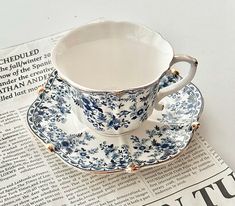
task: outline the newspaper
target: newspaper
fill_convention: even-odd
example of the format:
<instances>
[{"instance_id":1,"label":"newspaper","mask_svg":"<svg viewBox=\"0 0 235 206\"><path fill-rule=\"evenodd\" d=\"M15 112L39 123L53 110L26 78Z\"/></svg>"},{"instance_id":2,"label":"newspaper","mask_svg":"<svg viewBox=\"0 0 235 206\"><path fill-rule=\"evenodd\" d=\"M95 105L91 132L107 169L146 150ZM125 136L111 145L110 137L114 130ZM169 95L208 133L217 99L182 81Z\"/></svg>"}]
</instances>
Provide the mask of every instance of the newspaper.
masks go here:
<instances>
[{"instance_id":1,"label":"newspaper","mask_svg":"<svg viewBox=\"0 0 235 206\"><path fill-rule=\"evenodd\" d=\"M201 205L213 206L218 205L235 206L235 174L222 160L199 133L195 134L187 150L175 160L163 165L144 170L134 174L121 173L105 175L98 175L81 172L66 165L52 153L48 152L40 141L30 133L26 124L26 113L29 106L37 96L36 89L44 84L53 69L51 61L51 51L55 44L66 32L9 48L0 51L0 205L40 206L47 205L65 206L69 205L90 206L157 206L180 206Z\"/></svg>"}]
</instances>

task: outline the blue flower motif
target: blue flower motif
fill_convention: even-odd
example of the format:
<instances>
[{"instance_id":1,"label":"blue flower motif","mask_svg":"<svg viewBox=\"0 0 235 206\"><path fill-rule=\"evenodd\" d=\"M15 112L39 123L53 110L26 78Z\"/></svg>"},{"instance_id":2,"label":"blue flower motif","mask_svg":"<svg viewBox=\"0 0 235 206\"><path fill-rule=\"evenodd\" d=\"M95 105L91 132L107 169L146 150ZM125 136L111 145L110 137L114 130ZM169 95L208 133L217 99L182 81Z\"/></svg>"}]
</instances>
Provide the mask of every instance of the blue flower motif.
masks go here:
<instances>
[{"instance_id":1,"label":"blue flower motif","mask_svg":"<svg viewBox=\"0 0 235 206\"><path fill-rule=\"evenodd\" d=\"M144 109L142 108L137 111L137 115L140 116L142 113L143 115Z\"/></svg>"},{"instance_id":2,"label":"blue flower motif","mask_svg":"<svg viewBox=\"0 0 235 206\"><path fill-rule=\"evenodd\" d=\"M83 97L77 90L71 87L64 81L58 78L56 72L49 79L46 87L49 91L41 95L30 108L28 117L28 121L30 126L37 136L46 143L50 143L54 144L56 153L67 162L72 165L86 170L105 171L110 171L125 168L133 162L141 166L155 164L179 153L181 149L185 147L189 140L192 133L191 121L196 121L198 117L198 113L201 107L202 102L200 94L193 86L187 86L182 90L175 94L171 95L170 104L166 104L165 110L160 113L162 115L158 119L159 123L150 126L143 136L138 135L132 136L127 138L128 145L124 144L116 144L109 140L106 142L99 139L87 130L85 132L73 134L64 130L61 125L71 120L72 111L71 104L76 105L82 108L88 105L90 110L84 109L89 120L93 124L100 130L109 126L111 130L129 126L131 117L140 120L146 117L148 107L146 102L148 98L154 102L154 91L159 88L154 87L145 92L130 91L133 99L135 95L137 100L133 103L129 98L129 94L120 98L107 93L96 96L84 96L84 99L78 97ZM109 106L109 110L104 110L102 101ZM122 106L127 100L129 107ZM117 116L113 115L113 109L117 112ZM169 78L164 81L170 85ZM179 137L185 139L179 142ZM112 101L116 103L111 104ZM192 92L193 88L195 92ZM76 94L78 98L75 98Z\"/></svg>"},{"instance_id":3,"label":"blue flower motif","mask_svg":"<svg viewBox=\"0 0 235 206\"><path fill-rule=\"evenodd\" d=\"M84 102L82 103L89 105L90 103L90 101L86 98L84 96L80 99Z\"/></svg>"},{"instance_id":4,"label":"blue flower motif","mask_svg":"<svg viewBox=\"0 0 235 206\"><path fill-rule=\"evenodd\" d=\"M108 128L115 128L113 129L117 130L121 127L121 123L120 120L113 115L112 114L112 118L109 120L108 124Z\"/></svg>"},{"instance_id":5,"label":"blue flower motif","mask_svg":"<svg viewBox=\"0 0 235 206\"><path fill-rule=\"evenodd\" d=\"M119 97L110 92L96 93L83 94L82 92L78 91L72 94L76 96L76 98L73 98L74 103L81 108L88 121L98 130L102 131L107 130L117 130L121 128L128 128L132 121L145 121L148 117L148 109L149 105L153 105L155 101L156 93L157 92L156 85L151 85L148 89L136 90L131 90ZM128 107L124 105L130 105Z\"/></svg>"},{"instance_id":6,"label":"blue flower motif","mask_svg":"<svg viewBox=\"0 0 235 206\"><path fill-rule=\"evenodd\" d=\"M69 146L69 142L64 140L64 141L61 142L61 145L64 147L68 147Z\"/></svg>"}]
</instances>

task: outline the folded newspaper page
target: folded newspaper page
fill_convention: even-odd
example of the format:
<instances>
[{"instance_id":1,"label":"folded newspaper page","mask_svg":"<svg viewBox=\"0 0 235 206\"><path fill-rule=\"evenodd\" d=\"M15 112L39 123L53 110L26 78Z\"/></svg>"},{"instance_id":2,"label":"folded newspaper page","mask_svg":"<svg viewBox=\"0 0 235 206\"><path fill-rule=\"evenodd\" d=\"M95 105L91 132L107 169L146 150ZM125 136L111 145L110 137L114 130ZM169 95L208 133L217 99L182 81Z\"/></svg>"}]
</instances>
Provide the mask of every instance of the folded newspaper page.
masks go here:
<instances>
[{"instance_id":1,"label":"folded newspaper page","mask_svg":"<svg viewBox=\"0 0 235 206\"><path fill-rule=\"evenodd\" d=\"M32 206L55 205L68 206L72 205L83 206L157 206L187 206L191 205L202 206L235 206L235 174L222 160L199 133L196 133L186 151L172 161L168 163L141 171L134 174L122 173L97 175L79 171L66 165L52 153L47 152L44 146L29 130L26 123L26 115L29 105L37 98L37 88L45 83L49 75L54 70L50 59L51 51L55 44L66 32L9 48L0 51L0 205L21 206Z\"/></svg>"}]
</instances>

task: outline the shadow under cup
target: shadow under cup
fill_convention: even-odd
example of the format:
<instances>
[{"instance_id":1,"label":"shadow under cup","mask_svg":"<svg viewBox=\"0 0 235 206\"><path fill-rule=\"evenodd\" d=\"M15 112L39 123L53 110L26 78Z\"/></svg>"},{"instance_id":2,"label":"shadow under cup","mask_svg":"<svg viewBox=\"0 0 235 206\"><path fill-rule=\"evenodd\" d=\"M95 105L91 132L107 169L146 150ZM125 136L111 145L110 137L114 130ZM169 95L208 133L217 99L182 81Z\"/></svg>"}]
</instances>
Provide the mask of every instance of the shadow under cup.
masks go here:
<instances>
[{"instance_id":1,"label":"shadow under cup","mask_svg":"<svg viewBox=\"0 0 235 206\"><path fill-rule=\"evenodd\" d=\"M78 117L82 122L90 128L109 135L120 134L136 129L150 116L156 104L160 78L168 68L173 58L173 50L169 43L158 34L143 26L138 25L126 22L120 22L105 21L87 24L74 30L59 41L53 51L53 62L61 77L69 83L72 87L72 98L75 104Z\"/></svg>"}]
</instances>

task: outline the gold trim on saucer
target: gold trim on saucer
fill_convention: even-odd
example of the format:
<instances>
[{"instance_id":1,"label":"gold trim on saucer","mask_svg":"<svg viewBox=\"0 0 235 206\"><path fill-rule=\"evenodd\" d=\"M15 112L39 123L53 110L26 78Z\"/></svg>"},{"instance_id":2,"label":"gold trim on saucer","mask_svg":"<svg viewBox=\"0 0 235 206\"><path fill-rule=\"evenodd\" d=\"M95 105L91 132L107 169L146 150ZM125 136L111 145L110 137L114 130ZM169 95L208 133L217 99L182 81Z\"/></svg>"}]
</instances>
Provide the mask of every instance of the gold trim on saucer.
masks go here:
<instances>
[{"instance_id":1,"label":"gold trim on saucer","mask_svg":"<svg viewBox=\"0 0 235 206\"><path fill-rule=\"evenodd\" d=\"M120 90L122 91L113 92L114 95L120 98L122 96L125 94L125 91L124 91Z\"/></svg>"},{"instance_id":2,"label":"gold trim on saucer","mask_svg":"<svg viewBox=\"0 0 235 206\"><path fill-rule=\"evenodd\" d=\"M39 94L43 93L45 91L45 87L44 86L40 86L39 88L38 86L37 93Z\"/></svg>"},{"instance_id":3,"label":"gold trim on saucer","mask_svg":"<svg viewBox=\"0 0 235 206\"><path fill-rule=\"evenodd\" d=\"M193 130L195 131L200 127L200 123L198 122L193 122L191 125Z\"/></svg>"},{"instance_id":4,"label":"gold trim on saucer","mask_svg":"<svg viewBox=\"0 0 235 206\"><path fill-rule=\"evenodd\" d=\"M129 164L125 170L127 173L135 173L135 172L139 171L140 167L140 166L133 163L130 164L130 166Z\"/></svg>"},{"instance_id":5,"label":"gold trim on saucer","mask_svg":"<svg viewBox=\"0 0 235 206\"><path fill-rule=\"evenodd\" d=\"M54 152L55 150L55 149L54 145L49 143L50 144L46 144L46 147L49 152Z\"/></svg>"}]
</instances>

